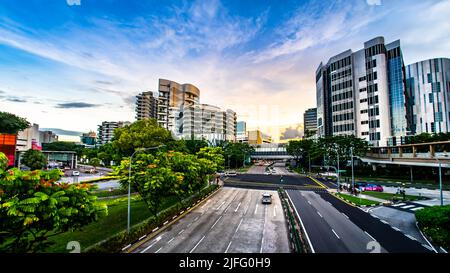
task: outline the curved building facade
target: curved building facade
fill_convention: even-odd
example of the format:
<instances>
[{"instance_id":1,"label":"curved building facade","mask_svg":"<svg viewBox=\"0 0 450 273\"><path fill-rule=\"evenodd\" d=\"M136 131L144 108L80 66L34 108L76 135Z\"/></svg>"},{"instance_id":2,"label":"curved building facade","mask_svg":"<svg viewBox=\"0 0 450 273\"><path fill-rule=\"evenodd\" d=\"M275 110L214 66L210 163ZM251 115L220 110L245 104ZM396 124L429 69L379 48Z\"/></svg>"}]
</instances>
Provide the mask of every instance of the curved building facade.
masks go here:
<instances>
[{"instance_id":1,"label":"curved building facade","mask_svg":"<svg viewBox=\"0 0 450 273\"><path fill-rule=\"evenodd\" d=\"M191 84L180 84L176 82L164 79L159 79L159 90L157 118L159 125L171 131L175 131L175 119L178 118L174 114L184 107L194 105L199 103L200 91L198 88Z\"/></svg>"}]
</instances>

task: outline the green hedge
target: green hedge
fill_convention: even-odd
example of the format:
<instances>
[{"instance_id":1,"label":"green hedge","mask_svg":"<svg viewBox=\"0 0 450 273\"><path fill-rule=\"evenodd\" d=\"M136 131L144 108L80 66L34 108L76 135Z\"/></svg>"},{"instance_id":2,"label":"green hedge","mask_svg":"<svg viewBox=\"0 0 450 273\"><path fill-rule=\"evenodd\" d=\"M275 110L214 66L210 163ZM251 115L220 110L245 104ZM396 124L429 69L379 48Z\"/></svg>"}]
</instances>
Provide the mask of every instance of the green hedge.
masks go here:
<instances>
[{"instance_id":1,"label":"green hedge","mask_svg":"<svg viewBox=\"0 0 450 273\"><path fill-rule=\"evenodd\" d=\"M415 213L419 226L422 230L432 241L433 245L441 246L446 249L450 249L450 204L445 206L438 206L428 207L418 211Z\"/></svg>"},{"instance_id":2,"label":"green hedge","mask_svg":"<svg viewBox=\"0 0 450 273\"><path fill-rule=\"evenodd\" d=\"M154 229L161 226L166 221L171 220L173 216L177 215L179 211L184 210L193 205L198 200L217 189L218 185L211 185L200 192L184 200L181 205L178 204L171 207L160 212L156 217L152 216L143 222L132 227L128 235L126 230L125 230L93 246L87 249L86 252L105 253L112 253L121 252L122 248L130 243L135 241L139 238L149 233Z\"/></svg>"},{"instance_id":3,"label":"green hedge","mask_svg":"<svg viewBox=\"0 0 450 273\"><path fill-rule=\"evenodd\" d=\"M121 178L120 176L105 176L103 177L96 178L89 180L82 181L79 183L93 183L97 182L113 180L117 180Z\"/></svg>"}]
</instances>

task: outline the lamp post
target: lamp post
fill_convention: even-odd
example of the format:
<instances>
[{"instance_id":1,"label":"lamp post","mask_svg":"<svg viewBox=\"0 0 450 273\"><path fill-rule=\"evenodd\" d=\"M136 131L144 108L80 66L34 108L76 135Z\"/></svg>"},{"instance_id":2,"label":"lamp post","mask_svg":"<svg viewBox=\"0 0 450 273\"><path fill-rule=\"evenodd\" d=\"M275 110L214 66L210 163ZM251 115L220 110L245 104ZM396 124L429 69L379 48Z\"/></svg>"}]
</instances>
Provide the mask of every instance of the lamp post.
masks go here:
<instances>
[{"instance_id":1,"label":"lamp post","mask_svg":"<svg viewBox=\"0 0 450 273\"><path fill-rule=\"evenodd\" d=\"M354 189L354 162L353 149L353 145L350 149L351 153L351 162L352 178L352 189Z\"/></svg>"},{"instance_id":2,"label":"lamp post","mask_svg":"<svg viewBox=\"0 0 450 273\"><path fill-rule=\"evenodd\" d=\"M439 168L439 180L440 196L440 205L443 206L443 196L442 181L442 177L441 164L440 160L436 157L434 158L437 160ZM447 157L447 155L445 152L444 156Z\"/></svg>"},{"instance_id":3,"label":"lamp post","mask_svg":"<svg viewBox=\"0 0 450 273\"><path fill-rule=\"evenodd\" d=\"M128 208L127 227L127 231L128 235L130 233L131 213L131 173L132 159L133 157L137 152L150 150L157 149L166 145L158 145L160 146L145 148L140 148L133 152L133 153L130 158L129 171L128 190Z\"/></svg>"}]
</instances>

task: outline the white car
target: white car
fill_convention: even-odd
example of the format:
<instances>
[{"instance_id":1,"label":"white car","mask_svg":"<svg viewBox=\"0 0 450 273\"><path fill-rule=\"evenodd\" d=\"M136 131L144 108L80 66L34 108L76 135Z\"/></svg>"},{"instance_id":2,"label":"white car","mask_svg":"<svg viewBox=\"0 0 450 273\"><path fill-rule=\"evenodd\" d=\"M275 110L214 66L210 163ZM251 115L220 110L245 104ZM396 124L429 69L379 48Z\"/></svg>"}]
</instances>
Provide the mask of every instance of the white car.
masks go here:
<instances>
[{"instance_id":1,"label":"white car","mask_svg":"<svg viewBox=\"0 0 450 273\"><path fill-rule=\"evenodd\" d=\"M80 174L80 172L78 171L73 171L72 174L74 176L79 176Z\"/></svg>"},{"instance_id":2,"label":"white car","mask_svg":"<svg viewBox=\"0 0 450 273\"><path fill-rule=\"evenodd\" d=\"M228 173L227 171L225 175L228 176L236 176L237 175L236 171L229 171Z\"/></svg>"}]
</instances>

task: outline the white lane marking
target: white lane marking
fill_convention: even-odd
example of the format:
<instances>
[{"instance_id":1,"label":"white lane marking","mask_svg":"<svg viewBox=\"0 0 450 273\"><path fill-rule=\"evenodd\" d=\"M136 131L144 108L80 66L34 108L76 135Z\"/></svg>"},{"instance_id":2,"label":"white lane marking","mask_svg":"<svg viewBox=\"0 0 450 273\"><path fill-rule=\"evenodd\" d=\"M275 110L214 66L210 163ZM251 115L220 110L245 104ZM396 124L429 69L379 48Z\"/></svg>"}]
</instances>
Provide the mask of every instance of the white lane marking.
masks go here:
<instances>
[{"instance_id":1,"label":"white lane marking","mask_svg":"<svg viewBox=\"0 0 450 273\"><path fill-rule=\"evenodd\" d=\"M381 222L385 224L390 224L388 222L384 220L380 220Z\"/></svg>"},{"instance_id":2,"label":"white lane marking","mask_svg":"<svg viewBox=\"0 0 450 273\"><path fill-rule=\"evenodd\" d=\"M405 234L405 236L412 240L418 241L417 240L417 239L408 234Z\"/></svg>"},{"instance_id":3,"label":"white lane marking","mask_svg":"<svg viewBox=\"0 0 450 273\"><path fill-rule=\"evenodd\" d=\"M232 241L230 241L225 251L225 253L227 253L231 245Z\"/></svg>"},{"instance_id":4,"label":"white lane marking","mask_svg":"<svg viewBox=\"0 0 450 273\"><path fill-rule=\"evenodd\" d=\"M410 210L414 211L419 210L425 208L423 207L415 207L417 208L413 208Z\"/></svg>"},{"instance_id":5,"label":"white lane marking","mask_svg":"<svg viewBox=\"0 0 450 273\"><path fill-rule=\"evenodd\" d=\"M187 228L191 226L192 223L189 223L187 226Z\"/></svg>"},{"instance_id":6,"label":"white lane marking","mask_svg":"<svg viewBox=\"0 0 450 273\"><path fill-rule=\"evenodd\" d=\"M219 205L220 206L215 209L218 210L223 206L224 203L225 205L225 201L224 201Z\"/></svg>"},{"instance_id":7,"label":"white lane marking","mask_svg":"<svg viewBox=\"0 0 450 273\"><path fill-rule=\"evenodd\" d=\"M414 205L406 205L408 206L403 206L400 208L404 209L408 209L416 206Z\"/></svg>"},{"instance_id":8,"label":"white lane marking","mask_svg":"<svg viewBox=\"0 0 450 273\"><path fill-rule=\"evenodd\" d=\"M255 209L254 214L256 214L258 208L258 204L257 203Z\"/></svg>"},{"instance_id":9,"label":"white lane marking","mask_svg":"<svg viewBox=\"0 0 450 273\"><path fill-rule=\"evenodd\" d=\"M155 253L158 253L162 248L162 247L158 249Z\"/></svg>"},{"instance_id":10,"label":"white lane marking","mask_svg":"<svg viewBox=\"0 0 450 273\"><path fill-rule=\"evenodd\" d=\"M320 211L316 211L318 215L322 218L324 217L318 212Z\"/></svg>"},{"instance_id":11,"label":"white lane marking","mask_svg":"<svg viewBox=\"0 0 450 273\"><path fill-rule=\"evenodd\" d=\"M203 240L205 237L204 235L200 240L189 253L192 253L198 246Z\"/></svg>"},{"instance_id":12,"label":"white lane marking","mask_svg":"<svg viewBox=\"0 0 450 273\"><path fill-rule=\"evenodd\" d=\"M215 222L211 227L210 230L212 230L217 223L222 217L222 214Z\"/></svg>"},{"instance_id":13,"label":"white lane marking","mask_svg":"<svg viewBox=\"0 0 450 273\"><path fill-rule=\"evenodd\" d=\"M173 238L169 240L168 243L169 243L175 239L176 238Z\"/></svg>"},{"instance_id":14,"label":"white lane marking","mask_svg":"<svg viewBox=\"0 0 450 273\"><path fill-rule=\"evenodd\" d=\"M263 253L264 237L265 226L266 222L266 218L267 206L265 206L264 217L263 231L262 238L261 242L260 253Z\"/></svg>"},{"instance_id":15,"label":"white lane marking","mask_svg":"<svg viewBox=\"0 0 450 273\"><path fill-rule=\"evenodd\" d=\"M307 201L309 205L312 205L310 201L309 200Z\"/></svg>"},{"instance_id":16,"label":"white lane marking","mask_svg":"<svg viewBox=\"0 0 450 273\"><path fill-rule=\"evenodd\" d=\"M179 235L183 233L184 231L184 229L183 229L177 234Z\"/></svg>"},{"instance_id":17,"label":"white lane marking","mask_svg":"<svg viewBox=\"0 0 450 273\"><path fill-rule=\"evenodd\" d=\"M210 199L209 198L201 208L202 209L206 206L209 201L210 203Z\"/></svg>"},{"instance_id":18,"label":"white lane marking","mask_svg":"<svg viewBox=\"0 0 450 273\"><path fill-rule=\"evenodd\" d=\"M400 203L392 205L394 207L396 207L406 205L405 203Z\"/></svg>"},{"instance_id":19,"label":"white lane marking","mask_svg":"<svg viewBox=\"0 0 450 273\"><path fill-rule=\"evenodd\" d=\"M316 253L315 252L314 248L311 242L308 234L305 228L302 220L299 214L298 213L296 206L294 205L294 210L299 220L303 230L304 230L307 240L308 243L311 249L312 253ZM292 205L293 204L294 204L292 200L289 193L291 191L287 191L287 194L288 198Z\"/></svg>"},{"instance_id":20,"label":"white lane marking","mask_svg":"<svg viewBox=\"0 0 450 273\"><path fill-rule=\"evenodd\" d=\"M143 253L144 253L157 243L157 242L161 240L161 236L158 236L151 245L150 245L142 251L140 252Z\"/></svg>"},{"instance_id":21,"label":"white lane marking","mask_svg":"<svg viewBox=\"0 0 450 273\"><path fill-rule=\"evenodd\" d=\"M276 217L276 210L277 206L275 204L273 212L273 216Z\"/></svg>"},{"instance_id":22,"label":"white lane marking","mask_svg":"<svg viewBox=\"0 0 450 273\"><path fill-rule=\"evenodd\" d=\"M200 218L198 217L196 217L193 221L195 222L196 221Z\"/></svg>"},{"instance_id":23,"label":"white lane marking","mask_svg":"<svg viewBox=\"0 0 450 273\"><path fill-rule=\"evenodd\" d=\"M348 220L349 218L345 213L342 213Z\"/></svg>"},{"instance_id":24,"label":"white lane marking","mask_svg":"<svg viewBox=\"0 0 450 273\"><path fill-rule=\"evenodd\" d=\"M334 230L333 228L332 231L337 238L340 239L340 238Z\"/></svg>"},{"instance_id":25,"label":"white lane marking","mask_svg":"<svg viewBox=\"0 0 450 273\"><path fill-rule=\"evenodd\" d=\"M367 235L374 241L376 241L376 239L368 233L369 232L364 231L366 235Z\"/></svg>"},{"instance_id":26,"label":"white lane marking","mask_svg":"<svg viewBox=\"0 0 450 273\"><path fill-rule=\"evenodd\" d=\"M395 230L401 232L401 230L396 227L391 227Z\"/></svg>"},{"instance_id":27,"label":"white lane marking","mask_svg":"<svg viewBox=\"0 0 450 273\"><path fill-rule=\"evenodd\" d=\"M435 251L428 245L424 244L421 245L423 246L431 251Z\"/></svg>"},{"instance_id":28,"label":"white lane marking","mask_svg":"<svg viewBox=\"0 0 450 273\"><path fill-rule=\"evenodd\" d=\"M235 212L237 212L241 204L241 202L240 202L237 207L234 211Z\"/></svg>"},{"instance_id":29,"label":"white lane marking","mask_svg":"<svg viewBox=\"0 0 450 273\"><path fill-rule=\"evenodd\" d=\"M231 203L230 203L225 210L224 212L225 214L230 207L231 205Z\"/></svg>"},{"instance_id":30,"label":"white lane marking","mask_svg":"<svg viewBox=\"0 0 450 273\"><path fill-rule=\"evenodd\" d=\"M241 220L234 233L235 234L236 234L239 228L243 221L243 218L241 218Z\"/></svg>"}]
</instances>

